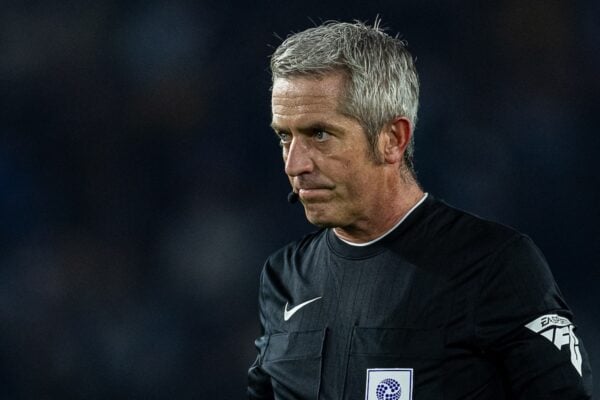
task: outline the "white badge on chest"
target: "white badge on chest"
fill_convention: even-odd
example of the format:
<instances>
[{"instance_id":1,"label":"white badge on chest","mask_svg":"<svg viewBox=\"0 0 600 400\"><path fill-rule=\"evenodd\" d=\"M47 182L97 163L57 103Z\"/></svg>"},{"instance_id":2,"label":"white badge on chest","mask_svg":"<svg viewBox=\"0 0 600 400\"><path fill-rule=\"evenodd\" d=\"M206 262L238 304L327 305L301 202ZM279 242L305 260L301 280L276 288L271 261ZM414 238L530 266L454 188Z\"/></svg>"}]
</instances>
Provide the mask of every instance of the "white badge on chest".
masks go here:
<instances>
[{"instance_id":1,"label":"white badge on chest","mask_svg":"<svg viewBox=\"0 0 600 400\"><path fill-rule=\"evenodd\" d=\"M366 388L366 393L365 400L412 400L413 380L413 368L374 368L372 369L367 369Z\"/></svg>"}]
</instances>

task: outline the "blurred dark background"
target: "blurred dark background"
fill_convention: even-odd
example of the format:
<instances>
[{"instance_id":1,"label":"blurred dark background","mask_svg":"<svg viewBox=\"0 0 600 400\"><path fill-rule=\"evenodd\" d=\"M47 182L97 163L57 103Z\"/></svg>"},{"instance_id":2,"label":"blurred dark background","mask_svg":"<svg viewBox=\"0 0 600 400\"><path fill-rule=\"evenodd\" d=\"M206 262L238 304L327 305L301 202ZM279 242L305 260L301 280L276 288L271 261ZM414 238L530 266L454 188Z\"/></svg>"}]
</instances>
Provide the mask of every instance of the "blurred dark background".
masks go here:
<instances>
[{"instance_id":1,"label":"blurred dark background","mask_svg":"<svg viewBox=\"0 0 600 400\"><path fill-rule=\"evenodd\" d=\"M417 62L422 84L416 156L420 181L428 192L456 206L511 225L530 235L544 252L572 310L596 372L596 393L600 384L600 272L600 176L597 169L600 146L600 2L594 0L526 2L520 0L476 1L374 1L238 2L216 1L92 1L2 1L0 24L0 399L157 398L244 399L246 372L255 355L253 341L258 334L257 291L259 272L268 253L314 229L304 221L302 209L286 203L288 188L277 143L270 129L268 57L283 36L328 19L372 21L378 13L390 30L406 39Z\"/></svg>"}]
</instances>

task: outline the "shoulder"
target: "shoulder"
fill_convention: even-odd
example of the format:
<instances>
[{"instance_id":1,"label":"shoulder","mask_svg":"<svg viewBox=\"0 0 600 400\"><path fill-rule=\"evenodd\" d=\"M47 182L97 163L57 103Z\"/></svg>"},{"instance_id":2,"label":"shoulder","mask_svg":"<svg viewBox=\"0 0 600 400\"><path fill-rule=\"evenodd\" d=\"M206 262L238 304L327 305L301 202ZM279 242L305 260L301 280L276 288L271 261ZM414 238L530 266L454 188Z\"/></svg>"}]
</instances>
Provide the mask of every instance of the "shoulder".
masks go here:
<instances>
[{"instance_id":1,"label":"shoulder","mask_svg":"<svg viewBox=\"0 0 600 400\"><path fill-rule=\"evenodd\" d=\"M439 240L448 243L449 250L453 252L459 252L463 249L468 249L474 262L485 261L486 264L500 266L504 269L509 268L516 271L526 273L533 268L547 270L547 265L542 253L530 237L509 226L493 221L485 219L473 214L450 206L440 201L438 205L439 215Z\"/></svg>"},{"instance_id":2,"label":"shoulder","mask_svg":"<svg viewBox=\"0 0 600 400\"><path fill-rule=\"evenodd\" d=\"M326 229L322 229L309 233L300 239L289 243L274 252L268 257L268 261L276 261L291 257L291 256L304 254L312 251L319 243L323 238Z\"/></svg>"},{"instance_id":3,"label":"shoulder","mask_svg":"<svg viewBox=\"0 0 600 400\"><path fill-rule=\"evenodd\" d=\"M396 245L403 255L418 265L435 267L444 266L444 271L450 274L457 273L463 273L465 268L470 268L476 265L481 265L484 260L488 261L516 241L522 240L527 237L511 227L478 216L451 206L440 200L431 198L427 201L409 223L411 227L406 227L406 231L396 240Z\"/></svg>"},{"instance_id":4,"label":"shoulder","mask_svg":"<svg viewBox=\"0 0 600 400\"><path fill-rule=\"evenodd\" d=\"M263 274L281 274L285 271L297 267L304 258L314 257L318 250L325 243L325 229L321 229L310 233L298 240L289 243L271 254L267 259L263 270Z\"/></svg>"},{"instance_id":5,"label":"shoulder","mask_svg":"<svg viewBox=\"0 0 600 400\"><path fill-rule=\"evenodd\" d=\"M436 221L435 225L437 226L438 234L441 240L448 240L450 237L454 243L459 246L468 243L472 246L478 245L485 249L495 249L523 235L515 229L511 227L498 222L487 219L474 214L449 205L441 200L435 200L432 206L431 218Z\"/></svg>"}]
</instances>

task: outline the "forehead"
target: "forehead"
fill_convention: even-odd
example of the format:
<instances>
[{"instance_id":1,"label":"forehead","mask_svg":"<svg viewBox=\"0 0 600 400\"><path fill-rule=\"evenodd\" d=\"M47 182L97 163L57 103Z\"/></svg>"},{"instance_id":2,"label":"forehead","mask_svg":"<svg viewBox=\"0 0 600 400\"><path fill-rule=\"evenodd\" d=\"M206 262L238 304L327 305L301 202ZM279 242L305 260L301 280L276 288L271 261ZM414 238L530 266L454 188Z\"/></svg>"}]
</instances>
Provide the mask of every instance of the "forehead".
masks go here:
<instances>
[{"instance_id":1,"label":"forehead","mask_svg":"<svg viewBox=\"0 0 600 400\"><path fill-rule=\"evenodd\" d=\"M314 114L333 113L337 113L344 90L345 80L342 74L333 73L320 77L304 77L276 78L273 84L272 95L272 106L273 120L304 116L308 116Z\"/></svg>"}]
</instances>

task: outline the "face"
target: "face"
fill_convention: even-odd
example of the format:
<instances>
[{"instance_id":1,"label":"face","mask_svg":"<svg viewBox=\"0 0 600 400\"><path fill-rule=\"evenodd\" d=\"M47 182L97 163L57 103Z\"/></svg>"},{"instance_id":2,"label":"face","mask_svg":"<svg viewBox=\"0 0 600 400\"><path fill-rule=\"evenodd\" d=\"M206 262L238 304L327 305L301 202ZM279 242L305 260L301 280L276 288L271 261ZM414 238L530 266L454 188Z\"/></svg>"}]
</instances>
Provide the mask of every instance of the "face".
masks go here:
<instances>
[{"instance_id":1,"label":"face","mask_svg":"<svg viewBox=\"0 0 600 400\"><path fill-rule=\"evenodd\" d=\"M280 140L286 173L294 190L298 193L308 220L318 226L348 229L356 228L365 223L384 206L381 191L385 186L385 175L381 165L375 163L369 153L367 137L358 121L339 112L339 107L344 88L344 76L340 74L330 74L320 78L306 77L279 78L274 81L272 93L272 126Z\"/></svg>"}]
</instances>

